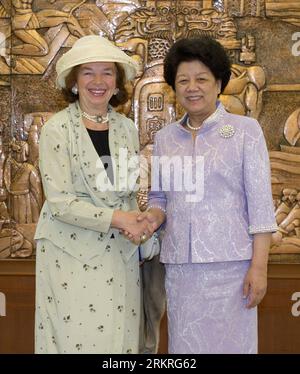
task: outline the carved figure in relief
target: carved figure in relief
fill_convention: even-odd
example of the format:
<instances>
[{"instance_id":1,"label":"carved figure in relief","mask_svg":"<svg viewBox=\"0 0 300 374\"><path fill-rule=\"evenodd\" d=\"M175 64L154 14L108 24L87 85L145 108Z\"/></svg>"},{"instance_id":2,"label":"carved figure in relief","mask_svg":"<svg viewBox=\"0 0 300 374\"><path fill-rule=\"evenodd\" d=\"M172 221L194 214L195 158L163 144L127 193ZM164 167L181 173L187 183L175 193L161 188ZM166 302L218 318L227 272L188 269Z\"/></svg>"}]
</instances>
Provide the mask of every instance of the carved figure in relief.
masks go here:
<instances>
[{"instance_id":1,"label":"carved figure in relief","mask_svg":"<svg viewBox=\"0 0 300 374\"><path fill-rule=\"evenodd\" d=\"M300 130L300 109L298 108L287 119L284 126L284 137L289 145L281 144L281 151L271 151L270 153L272 180L273 193L280 202L275 212L278 225L278 231L272 235L273 243L271 253L300 253L300 198L299 185L300 179L299 175L300 161L300 150L299 146Z\"/></svg>"},{"instance_id":2,"label":"carved figure in relief","mask_svg":"<svg viewBox=\"0 0 300 374\"><path fill-rule=\"evenodd\" d=\"M80 25L72 13L76 7L80 6L84 1L78 4L70 10L70 13L53 9L45 9L35 13L33 12L32 7L33 0L11 0L15 11L14 17L12 19L12 28L16 37L24 43L22 44L12 46L12 54L18 55L35 56L43 56L47 55L49 51L49 47L47 42L37 30L37 29L54 27L62 24L66 25L70 33L76 37L80 37L84 35L84 33Z\"/></svg>"},{"instance_id":3,"label":"carved figure in relief","mask_svg":"<svg viewBox=\"0 0 300 374\"><path fill-rule=\"evenodd\" d=\"M38 221L39 215L42 205L42 188L41 181L38 170L34 166L27 162L28 158L28 146L27 142L14 140L11 142L12 156L9 156L5 164L4 171L4 179L7 190L9 194L9 203L8 205L11 218L17 223L35 223Z\"/></svg>"},{"instance_id":4,"label":"carved figure in relief","mask_svg":"<svg viewBox=\"0 0 300 374\"><path fill-rule=\"evenodd\" d=\"M6 189L1 186L0 193L0 259L9 257L11 253L11 244L17 244L19 238L15 236L17 235L11 235L13 234L11 229L4 226L10 223L10 219L5 201L7 197L7 193ZM3 167L2 163L1 161L1 166ZM0 171L4 170L2 169L2 167ZM1 182L2 180L2 175L1 177ZM22 242L22 237L21 240Z\"/></svg>"},{"instance_id":5,"label":"carved figure in relief","mask_svg":"<svg viewBox=\"0 0 300 374\"><path fill-rule=\"evenodd\" d=\"M6 205L0 202L0 259L12 257L10 258L23 258L31 256L33 253L33 246L30 241L26 240L20 232L15 229L8 227L4 227L5 223L10 223L9 217L7 211Z\"/></svg>"},{"instance_id":6,"label":"carved figure in relief","mask_svg":"<svg viewBox=\"0 0 300 374\"><path fill-rule=\"evenodd\" d=\"M295 196L296 202L291 210L285 219L280 223L279 227L286 231L287 234L292 234L295 230L296 237L300 237L299 233L300 225L300 193L299 193Z\"/></svg>"},{"instance_id":7,"label":"carved figure in relief","mask_svg":"<svg viewBox=\"0 0 300 374\"><path fill-rule=\"evenodd\" d=\"M284 201L281 205L281 210L277 209L276 214L276 219L279 224L277 232L272 235L272 240L275 246L272 248L272 252L280 252L295 253L299 252L300 248L300 194L297 190L285 189L284 188L282 200ZM284 202L287 204L284 206Z\"/></svg>"},{"instance_id":8,"label":"carved figure in relief","mask_svg":"<svg viewBox=\"0 0 300 374\"><path fill-rule=\"evenodd\" d=\"M292 209L296 199L297 195L297 191L298 190L294 189L285 188L283 191L283 196L280 204L276 210L275 213L277 224L280 225L285 219L288 216Z\"/></svg>"},{"instance_id":9,"label":"carved figure in relief","mask_svg":"<svg viewBox=\"0 0 300 374\"><path fill-rule=\"evenodd\" d=\"M41 129L44 124L50 117L54 113L48 112L36 112L34 113L29 113L24 116L24 129L25 137L27 141L29 149L28 159L27 161L31 164L38 169L39 145L39 141L40 133Z\"/></svg>"},{"instance_id":10,"label":"carved figure in relief","mask_svg":"<svg viewBox=\"0 0 300 374\"><path fill-rule=\"evenodd\" d=\"M259 66L246 67L234 64L231 67L232 74L229 83L224 92L220 97L223 104L229 112L241 115L246 115L257 119L262 109L262 95L266 80L264 70Z\"/></svg>"},{"instance_id":11,"label":"carved figure in relief","mask_svg":"<svg viewBox=\"0 0 300 374\"><path fill-rule=\"evenodd\" d=\"M6 157L3 151L2 143L0 143L0 259L11 257L27 257L31 255L33 251L33 247L31 243L24 238L22 234L13 227L7 208L6 202L8 195L7 191L5 187L4 180L3 171Z\"/></svg>"},{"instance_id":12,"label":"carved figure in relief","mask_svg":"<svg viewBox=\"0 0 300 374\"><path fill-rule=\"evenodd\" d=\"M20 219L20 211L17 216L14 214L10 215L8 211L6 201L8 200L9 206L11 211L13 202L6 189L3 172L5 168L5 178L8 185L11 177L11 159L9 158L7 162L2 147L0 143L0 258L22 258L32 256L34 247L30 232L33 228L25 225L30 221L23 216ZM38 177L38 161L39 151L38 153L40 130L44 123L53 113L43 112L36 113L29 113L24 116L24 133L28 143L22 142L23 154L20 158L14 154L14 161L21 162L27 158L25 167L34 172L29 179L33 179L36 172ZM39 204L37 205L41 205L40 199L40 194L43 194L41 186L37 187ZM32 221L36 221L36 217L39 213L34 213L35 219ZM27 221L24 226L23 220ZM28 238L24 237L24 233ZM22 176L25 177L26 173ZM35 202L35 200L30 205Z\"/></svg>"},{"instance_id":13,"label":"carved figure in relief","mask_svg":"<svg viewBox=\"0 0 300 374\"><path fill-rule=\"evenodd\" d=\"M31 256L33 253L34 248L32 243L24 237L22 233L16 229L14 222L11 221L7 208L5 201L7 196L7 192L3 193L4 190L2 188L0 196L0 259L7 258L25 258Z\"/></svg>"},{"instance_id":14,"label":"carved figure in relief","mask_svg":"<svg viewBox=\"0 0 300 374\"><path fill-rule=\"evenodd\" d=\"M273 194L277 200L280 196L284 188L298 188L300 181L299 166L300 168L300 150L299 146L300 144L299 140L300 136L300 109L298 108L289 116L284 126L284 136L288 144L280 144L281 151L271 151L270 155L272 174Z\"/></svg>"}]
</instances>

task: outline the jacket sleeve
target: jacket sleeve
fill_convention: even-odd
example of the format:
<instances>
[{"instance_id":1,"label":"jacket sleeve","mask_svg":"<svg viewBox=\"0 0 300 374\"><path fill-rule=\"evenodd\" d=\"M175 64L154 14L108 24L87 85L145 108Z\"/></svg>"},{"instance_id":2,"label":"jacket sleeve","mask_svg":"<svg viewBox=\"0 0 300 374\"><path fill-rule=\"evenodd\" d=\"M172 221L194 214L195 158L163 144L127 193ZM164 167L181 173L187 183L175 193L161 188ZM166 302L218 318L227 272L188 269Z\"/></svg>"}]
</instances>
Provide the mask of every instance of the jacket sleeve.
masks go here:
<instances>
[{"instance_id":1,"label":"jacket sleeve","mask_svg":"<svg viewBox=\"0 0 300 374\"><path fill-rule=\"evenodd\" d=\"M55 114L44 126L41 133L39 151L39 164L46 200L52 214L56 219L66 223L92 230L105 233L109 230L114 209L98 207L78 196L76 194L72 180L72 175L70 155L70 145L68 142L68 124Z\"/></svg>"},{"instance_id":2,"label":"jacket sleeve","mask_svg":"<svg viewBox=\"0 0 300 374\"><path fill-rule=\"evenodd\" d=\"M261 128L259 124L255 119L252 123L247 123L244 138L244 162L243 166L244 176L244 186L246 195L249 220L249 233L251 234L267 232L276 232L277 226L275 218L271 187L270 168L269 156L264 136Z\"/></svg>"}]
</instances>

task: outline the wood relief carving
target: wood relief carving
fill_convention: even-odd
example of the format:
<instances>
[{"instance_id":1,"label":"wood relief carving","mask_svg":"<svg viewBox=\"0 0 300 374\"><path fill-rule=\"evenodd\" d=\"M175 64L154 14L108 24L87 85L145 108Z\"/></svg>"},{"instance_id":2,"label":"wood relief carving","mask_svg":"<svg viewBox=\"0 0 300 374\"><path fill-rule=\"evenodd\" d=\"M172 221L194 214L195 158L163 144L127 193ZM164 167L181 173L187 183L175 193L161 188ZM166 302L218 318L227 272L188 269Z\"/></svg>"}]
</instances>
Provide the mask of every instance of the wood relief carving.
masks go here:
<instances>
[{"instance_id":1,"label":"wood relief carving","mask_svg":"<svg viewBox=\"0 0 300 374\"><path fill-rule=\"evenodd\" d=\"M266 15L269 17L275 17L292 24L298 26L300 25L300 3L297 1L291 1L287 0L283 1L283 0L279 1L273 0L266 0Z\"/></svg>"},{"instance_id":2,"label":"wood relief carving","mask_svg":"<svg viewBox=\"0 0 300 374\"><path fill-rule=\"evenodd\" d=\"M54 65L58 56L80 36L90 34L106 36L137 61L140 70L135 80L128 83L129 100L119 109L132 118L139 129L141 151L149 165L153 146L153 137L158 130L183 114L173 92L163 80L163 59L169 47L179 38L209 34L219 40L228 52L233 62L230 83L220 98L228 111L257 118L262 125L269 143L272 172L272 183L276 213L279 230L274 236L273 252L298 252L300 247L300 120L300 98L295 93L300 87L296 73L300 60L292 56L289 46L282 53L288 66L283 74L276 59L266 56L265 49L269 49L269 53L275 53L271 39L279 26L289 29L284 36L289 41L299 25L300 3L293 1L259 0L77 0L0 0L0 94L2 98L0 112L0 258L29 257L33 255L35 246L33 239L37 219L44 199L38 167L38 147L40 130L47 118L66 104L54 88ZM142 188L137 198L142 209L146 207L150 177L144 173L141 178ZM284 98L288 104L279 106ZM283 132L284 142L279 139ZM261 44L261 37L267 46Z\"/></svg>"},{"instance_id":3,"label":"wood relief carving","mask_svg":"<svg viewBox=\"0 0 300 374\"><path fill-rule=\"evenodd\" d=\"M168 49L174 40L185 37L195 37L201 35L209 35L217 39L223 46L229 50L236 61L241 61L247 64L255 61L255 40L251 34L246 34L241 40L237 39L237 29L233 19L224 12L220 12L214 9L201 9L196 1L183 1L181 6L173 7L170 1L158 1L155 6L136 10L124 20L118 27L115 34L115 40L118 44L131 39L145 38L148 42L148 62L163 58L167 49Z\"/></svg>"},{"instance_id":4,"label":"wood relief carving","mask_svg":"<svg viewBox=\"0 0 300 374\"><path fill-rule=\"evenodd\" d=\"M281 144L281 151L276 151L270 152L270 157L272 173L272 180L273 196L275 201L276 213L276 218L279 229L273 236L274 240L274 244L272 248L273 253L283 252L290 253L300 253L300 162L300 109L296 109L288 118L284 126L284 136L288 145Z\"/></svg>"},{"instance_id":5,"label":"wood relief carving","mask_svg":"<svg viewBox=\"0 0 300 374\"><path fill-rule=\"evenodd\" d=\"M65 43L70 36L77 38L85 34L76 18L74 17L73 13L84 1L71 6L66 4L64 9L57 9L49 4L49 6L37 11L33 10L34 0L12 0L12 7L13 15L11 20L12 28L12 47L11 45L12 69L13 73L18 74L42 74L53 59L59 50Z\"/></svg>"},{"instance_id":6,"label":"wood relief carving","mask_svg":"<svg viewBox=\"0 0 300 374\"><path fill-rule=\"evenodd\" d=\"M265 87L266 80L264 70L259 66L244 67L239 65L233 64L232 67L232 73L230 81L220 99L228 111L236 114L249 116L258 119L260 113L262 109L262 100L263 90Z\"/></svg>"},{"instance_id":7,"label":"wood relief carving","mask_svg":"<svg viewBox=\"0 0 300 374\"><path fill-rule=\"evenodd\" d=\"M30 113L24 116L24 125L22 135L25 140L18 140L13 138L8 145L8 157L5 154L3 145L0 149L0 161L1 165L0 182L0 224L1 228L0 237L0 258L5 258L9 257L16 258L33 256L35 245L33 238L40 211L44 200L41 180L38 168L38 146L40 130L45 121L53 114L51 113Z\"/></svg>"},{"instance_id":8,"label":"wood relief carving","mask_svg":"<svg viewBox=\"0 0 300 374\"><path fill-rule=\"evenodd\" d=\"M10 144L11 152L5 162L3 175L5 186L9 196L8 205L10 217L17 223L25 224L28 223L37 223L42 205L43 198L41 179L38 171L36 167L28 162L29 152L29 144L25 141L18 141L14 139Z\"/></svg>"},{"instance_id":9,"label":"wood relief carving","mask_svg":"<svg viewBox=\"0 0 300 374\"><path fill-rule=\"evenodd\" d=\"M6 188L4 175L5 171L6 158L3 145L1 140L0 145L0 163L1 167L0 178L0 258L15 257L27 257L33 254L33 244L24 238L23 234L16 229L16 223L11 220L6 203L9 197L9 194Z\"/></svg>"},{"instance_id":10,"label":"wood relief carving","mask_svg":"<svg viewBox=\"0 0 300 374\"><path fill-rule=\"evenodd\" d=\"M136 124L140 130L140 143L142 148L148 144L152 144L154 134L168 123L172 122L175 118L175 111L174 109L175 99L172 89L164 82L163 75L163 68L162 61L158 60L156 63L150 64L148 68L143 76L136 85L134 93L134 116Z\"/></svg>"},{"instance_id":11,"label":"wood relief carving","mask_svg":"<svg viewBox=\"0 0 300 374\"><path fill-rule=\"evenodd\" d=\"M290 188L284 188L281 196L277 203L278 205L276 211L276 219L279 226L279 229L273 236L274 241L276 244L272 246L271 252L274 253L300 253L300 194L299 190L294 189Z\"/></svg>"},{"instance_id":12,"label":"wood relief carving","mask_svg":"<svg viewBox=\"0 0 300 374\"><path fill-rule=\"evenodd\" d=\"M265 12L264 13L265 7L265 0L215 0L213 2L215 7L221 11L225 11L231 16L235 17L256 16L263 16Z\"/></svg>"},{"instance_id":13,"label":"wood relief carving","mask_svg":"<svg viewBox=\"0 0 300 374\"><path fill-rule=\"evenodd\" d=\"M272 173L273 195L276 201L279 199L284 188L291 188L297 190L300 182L300 144L299 140L300 136L300 109L296 109L288 118L284 126L284 136L287 144L280 144L280 151L274 151L270 152L270 157Z\"/></svg>"},{"instance_id":14,"label":"wood relief carving","mask_svg":"<svg viewBox=\"0 0 300 374\"><path fill-rule=\"evenodd\" d=\"M10 19L8 18L8 14L5 7L4 9L3 5L0 9L0 86L9 86L9 77L11 70L9 64L9 56L10 52L9 45L9 37L11 32L11 28Z\"/></svg>"},{"instance_id":15,"label":"wood relief carving","mask_svg":"<svg viewBox=\"0 0 300 374\"><path fill-rule=\"evenodd\" d=\"M212 2L214 7L220 11L224 11L228 13L229 16L236 17L243 17L247 16L262 17L276 18L281 20L292 24L298 26L300 25L300 5L299 1L279 0L216 0Z\"/></svg>"}]
</instances>

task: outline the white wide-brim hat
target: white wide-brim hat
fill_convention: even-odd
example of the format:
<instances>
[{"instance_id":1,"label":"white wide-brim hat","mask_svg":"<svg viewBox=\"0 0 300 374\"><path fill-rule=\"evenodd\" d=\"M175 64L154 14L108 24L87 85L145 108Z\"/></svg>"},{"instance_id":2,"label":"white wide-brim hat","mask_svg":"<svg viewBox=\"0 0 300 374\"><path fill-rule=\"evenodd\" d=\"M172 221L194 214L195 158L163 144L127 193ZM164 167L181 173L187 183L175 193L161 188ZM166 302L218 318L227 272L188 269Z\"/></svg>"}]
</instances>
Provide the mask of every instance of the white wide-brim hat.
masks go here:
<instances>
[{"instance_id":1,"label":"white wide-brim hat","mask_svg":"<svg viewBox=\"0 0 300 374\"><path fill-rule=\"evenodd\" d=\"M62 56L61 56L56 65L57 79L56 81L58 88L65 88L65 79L72 69L74 67L83 64L93 62L112 62L119 63L124 69L126 80L131 80L136 76L138 67L135 61L119 48L105 38L95 35L88 35L77 40L73 45L71 49Z\"/></svg>"}]
</instances>

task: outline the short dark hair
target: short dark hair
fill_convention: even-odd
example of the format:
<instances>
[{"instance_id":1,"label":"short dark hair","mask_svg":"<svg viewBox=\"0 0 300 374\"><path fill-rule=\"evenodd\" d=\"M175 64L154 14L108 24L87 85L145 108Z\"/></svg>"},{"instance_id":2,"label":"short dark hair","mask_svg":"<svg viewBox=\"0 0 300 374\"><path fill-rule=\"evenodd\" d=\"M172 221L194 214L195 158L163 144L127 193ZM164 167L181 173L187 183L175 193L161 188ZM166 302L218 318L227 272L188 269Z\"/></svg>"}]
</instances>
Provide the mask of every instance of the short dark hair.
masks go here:
<instances>
[{"instance_id":1,"label":"short dark hair","mask_svg":"<svg viewBox=\"0 0 300 374\"><path fill-rule=\"evenodd\" d=\"M181 39L174 43L166 55L164 62L164 79L175 91L175 80L179 63L197 60L201 62L208 67L216 79L221 81L221 93L222 93L230 80L231 70L230 71L231 65L230 60L223 46L216 40L208 36L204 36L196 38L187 38Z\"/></svg>"},{"instance_id":2,"label":"short dark hair","mask_svg":"<svg viewBox=\"0 0 300 374\"><path fill-rule=\"evenodd\" d=\"M113 107L116 107L123 104L127 102L128 98L128 94L125 85L125 73L123 68L119 63L115 63L117 71L116 87L119 89L118 93L115 95L113 95L109 102ZM80 65L73 67L69 74L65 77L65 83L66 87L61 90L66 101L70 103L74 102L78 99L79 95L72 92L72 89L76 83L79 69Z\"/></svg>"}]
</instances>

